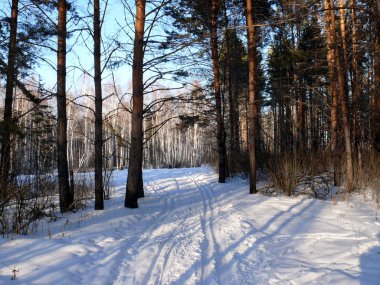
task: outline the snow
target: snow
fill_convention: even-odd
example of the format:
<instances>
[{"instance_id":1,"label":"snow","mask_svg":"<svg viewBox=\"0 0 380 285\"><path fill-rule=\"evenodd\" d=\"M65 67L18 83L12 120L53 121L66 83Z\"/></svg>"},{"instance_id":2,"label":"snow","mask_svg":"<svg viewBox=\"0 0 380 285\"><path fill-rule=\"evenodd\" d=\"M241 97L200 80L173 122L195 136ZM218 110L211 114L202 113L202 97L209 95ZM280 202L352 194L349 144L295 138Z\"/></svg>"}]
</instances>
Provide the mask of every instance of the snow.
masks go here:
<instances>
[{"instance_id":1,"label":"snow","mask_svg":"<svg viewBox=\"0 0 380 285\"><path fill-rule=\"evenodd\" d=\"M203 284L380 284L380 225L377 208L357 198L348 201L324 201L303 198L269 197L262 195L249 195L247 181L235 179L225 184L218 184L216 175L211 168L144 170L146 197L140 200L138 209L123 208L126 171L116 171L113 175L113 197L105 202L105 211L95 211L91 208L64 216L56 221L44 221L33 236L17 236L0 239L0 284ZM16 280L10 280L15 269Z\"/></svg>"}]
</instances>

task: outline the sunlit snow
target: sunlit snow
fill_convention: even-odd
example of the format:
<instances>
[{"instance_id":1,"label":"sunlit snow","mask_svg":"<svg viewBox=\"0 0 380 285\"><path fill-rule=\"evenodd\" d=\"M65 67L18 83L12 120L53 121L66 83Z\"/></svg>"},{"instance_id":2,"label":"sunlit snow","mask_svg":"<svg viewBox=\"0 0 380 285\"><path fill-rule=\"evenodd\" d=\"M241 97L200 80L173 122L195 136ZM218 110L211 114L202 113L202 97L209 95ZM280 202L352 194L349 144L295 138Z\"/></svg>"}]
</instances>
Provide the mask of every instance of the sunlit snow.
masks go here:
<instances>
[{"instance_id":1,"label":"sunlit snow","mask_svg":"<svg viewBox=\"0 0 380 285\"><path fill-rule=\"evenodd\" d=\"M105 211L95 211L90 207L83 211L68 214L54 222L41 223L36 233L31 236L19 236L7 237L0 240L0 284L100 284L249 284L380 284L380 223L376 207L362 201L358 197L350 201L333 202L302 198L269 197L261 195L248 195L248 181L234 179L225 184L218 184L216 175L210 167L209 168L146 170L144 174L146 197L139 200L140 208L134 210L123 208L126 171L115 171L113 177L113 194L110 200L105 201ZM15 273L17 280L10 280Z\"/></svg>"}]
</instances>

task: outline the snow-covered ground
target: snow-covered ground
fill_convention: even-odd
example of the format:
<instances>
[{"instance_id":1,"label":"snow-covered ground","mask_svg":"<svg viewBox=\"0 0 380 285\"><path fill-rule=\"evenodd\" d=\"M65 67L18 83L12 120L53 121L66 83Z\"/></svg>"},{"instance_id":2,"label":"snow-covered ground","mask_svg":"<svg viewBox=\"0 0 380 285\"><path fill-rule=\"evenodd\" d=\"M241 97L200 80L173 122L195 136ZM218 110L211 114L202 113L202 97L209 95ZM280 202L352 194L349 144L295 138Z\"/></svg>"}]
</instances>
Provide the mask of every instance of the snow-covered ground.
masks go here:
<instances>
[{"instance_id":1,"label":"snow-covered ground","mask_svg":"<svg viewBox=\"0 0 380 285\"><path fill-rule=\"evenodd\" d=\"M31 237L20 236L0 240L0 284L134 284L332 284L380 284L380 223L377 209L359 200L348 202L334 202L300 198L270 197L259 195L248 195L248 182L237 179L225 184L217 184L217 177L210 168L146 170L144 174L146 197L139 201L140 209L127 209L123 207L126 171L118 171L113 174L114 193L111 199L105 202L105 211L95 211L90 208L76 213L67 215L55 222L41 224L38 231ZM10 280L15 269L16 280Z\"/></svg>"}]
</instances>

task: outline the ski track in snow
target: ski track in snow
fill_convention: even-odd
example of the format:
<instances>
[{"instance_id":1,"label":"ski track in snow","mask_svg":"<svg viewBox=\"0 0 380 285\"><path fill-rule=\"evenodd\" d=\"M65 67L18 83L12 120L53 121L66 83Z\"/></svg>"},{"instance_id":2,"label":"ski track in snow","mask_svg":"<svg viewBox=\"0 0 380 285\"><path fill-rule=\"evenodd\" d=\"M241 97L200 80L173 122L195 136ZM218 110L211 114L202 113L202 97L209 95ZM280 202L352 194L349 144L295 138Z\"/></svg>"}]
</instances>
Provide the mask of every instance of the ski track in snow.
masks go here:
<instances>
[{"instance_id":1,"label":"ski track in snow","mask_svg":"<svg viewBox=\"0 0 380 285\"><path fill-rule=\"evenodd\" d=\"M105 211L94 211L90 209L66 216L55 222L42 224L34 237L17 237L0 240L0 284L134 284L202 284L206 285L251 284L350 284L373 285L380 281L380 224L376 208L358 201L333 203L311 199L276 197L271 198L261 195L248 195L247 181L236 179L224 184L217 184L217 175L209 168L150 170L144 171L146 197L138 201L141 208L132 210L123 208L126 171L115 171L114 176L114 196L105 203ZM17 280L10 281L12 267L19 270Z\"/></svg>"}]
</instances>

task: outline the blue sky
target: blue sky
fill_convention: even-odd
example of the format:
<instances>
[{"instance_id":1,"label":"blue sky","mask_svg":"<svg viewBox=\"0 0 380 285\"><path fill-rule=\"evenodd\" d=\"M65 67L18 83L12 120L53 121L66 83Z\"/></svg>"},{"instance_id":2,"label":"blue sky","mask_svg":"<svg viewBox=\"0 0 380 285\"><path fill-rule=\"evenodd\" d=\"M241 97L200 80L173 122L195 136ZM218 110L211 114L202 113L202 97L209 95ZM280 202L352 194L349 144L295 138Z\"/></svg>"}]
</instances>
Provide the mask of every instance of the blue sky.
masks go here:
<instances>
[{"instance_id":1,"label":"blue sky","mask_svg":"<svg viewBox=\"0 0 380 285\"><path fill-rule=\"evenodd\" d=\"M67 68L67 88L69 92L76 94L81 91L84 84L84 70L91 75L93 74L93 56L91 52L93 45L92 39L87 32L83 32L84 37L78 37L79 33L74 33L68 41ZM121 58L125 58L127 53L131 53L132 49L133 33L133 16L127 12L125 16L121 0L109 0L105 20L102 31L103 38L106 42L110 42L109 38L115 38L120 42L127 45L123 46L126 52L114 53ZM40 65L34 68L35 76L44 82L46 87L54 91L57 77L55 69L56 63L56 53L45 49L42 56L50 65L40 61ZM124 92L129 89L132 76L130 64L124 63L114 70L115 77L119 86L121 86ZM92 0L75 0L74 3L80 16L88 15L88 12L92 13L92 6L88 7ZM175 69L180 68L182 63L177 61L175 62L171 61L164 66L159 65L161 70L166 68ZM129 31L129 38L122 33L117 32L121 30L118 21L122 26L126 22L132 24ZM0 7L3 11L10 11L10 4L9 0L1 0ZM103 77L103 83L106 84L111 81L110 70L105 70ZM160 82L167 86L173 86L178 87L178 83L168 80ZM90 89L93 85L91 76L86 76L86 83ZM126 0L129 1L132 12L135 10L135 0ZM157 27L154 33L163 35L163 27ZM74 26L72 22L68 26L69 30L80 28L80 25ZM55 12L50 15L52 21L57 22L57 16ZM25 7L22 3L29 3L29 0L20 0L20 6ZM91 18L88 18L88 26L92 29L92 23ZM101 11L104 11L104 1L101 0ZM56 48L56 39L52 39L53 48ZM144 77L147 78L151 75L147 72ZM153 53L146 57L154 56L158 53ZM26 21L25 17L22 21ZM205 75L201 78L205 79ZM149 11L149 6L146 10Z\"/></svg>"},{"instance_id":2,"label":"blue sky","mask_svg":"<svg viewBox=\"0 0 380 285\"><path fill-rule=\"evenodd\" d=\"M79 37L79 33L74 33L68 41L69 51L67 55L67 88L70 89L77 88L81 86L84 80L82 69L91 74L93 74L93 56L90 50L93 46L92 38L85 32L82 34L84 35ZM114 35L119 28L115 20L124 21L124 14L119 0L110 0L108 6L102 33L104 39L107 38L103 35L111 36ZM54 88L56 83L56 72L52 67L46 64L41 64L36 70L48 88ZM129 82L131 79L131 68L126 64L119 67L115 72L116 77L118 78L122 77L124 82ZM80 15L87 15L87 1L77 0L75 4ZM56 64L56 54L52 52L46 52L44 55L45 59L49 60L54 67ZM103 76L103 81L106 82L111 80L110 73L107 69ZM68 29L79 28L69 23ZM91 80L87 79L91 85ZM88 24L92 24L90 20Z\"/></svg>"}]
</instances>

